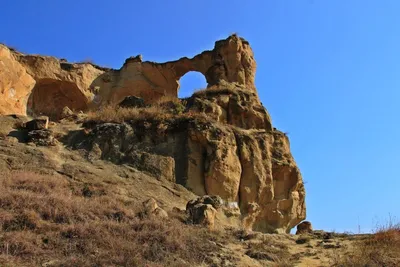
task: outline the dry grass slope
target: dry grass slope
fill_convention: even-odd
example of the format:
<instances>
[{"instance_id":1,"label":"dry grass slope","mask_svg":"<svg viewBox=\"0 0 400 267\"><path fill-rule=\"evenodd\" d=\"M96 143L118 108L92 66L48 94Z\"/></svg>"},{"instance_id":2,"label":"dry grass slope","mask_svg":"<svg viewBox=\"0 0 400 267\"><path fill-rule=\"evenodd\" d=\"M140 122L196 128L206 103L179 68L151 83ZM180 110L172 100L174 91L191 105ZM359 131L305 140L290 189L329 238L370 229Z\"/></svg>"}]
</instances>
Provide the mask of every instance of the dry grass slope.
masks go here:
<instances>
[{"instance_id":1,"label":"dry grass slope","mask_svg":"<svg viewBox=\"0 0 400 267\"><path fill-rule=\"evenodd\" d=\"M207 260L206 254L220 250L217 246L207 240L219 241L222 237L218 233L188 226L174 218L161 221L156 218L141 218L137 216L139 209L138 203L126 202L114 196L108 196L104 190L90 189L86 186L77 186L67 179L62 177L45 176L28 172L14 172L6 175L2 174L0 180L0 266L41 266L45 263L49 266L177 266L200 265Z\"/></svg>"},{"instance_id":2,"label":"dry grass slope","mask_svg":"<svg viewBox=\"0 0 400 267\"><path fill-rule=\"evenodd\" d=\"M390 222L385 226L379 227L377 231L372 235L364 239L357 242L354 247L353 250L344 255L336 255L334 266L349 267L357 267L361 266L376 267L380 266L391 267L395 267L400 266L400 224L395 224Z\"/></svg>"}]
</instances>

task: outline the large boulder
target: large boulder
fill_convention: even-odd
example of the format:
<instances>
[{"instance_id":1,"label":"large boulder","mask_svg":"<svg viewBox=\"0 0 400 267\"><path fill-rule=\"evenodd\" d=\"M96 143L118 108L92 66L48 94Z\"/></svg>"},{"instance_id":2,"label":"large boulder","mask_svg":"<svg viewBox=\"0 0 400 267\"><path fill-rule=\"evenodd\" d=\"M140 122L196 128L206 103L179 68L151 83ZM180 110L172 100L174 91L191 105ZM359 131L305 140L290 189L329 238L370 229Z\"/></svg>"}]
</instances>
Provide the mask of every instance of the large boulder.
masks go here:
<instances>
[{"instance_id":1,"label":"large boulder","mask_svg":"<svg viewBox=\"0 0 400 267\"><path fill-rule=\"evenodd\" d=\"M224 205L224 201L218 196L212 196L206 195L189 201L186 206L186 210L189 216L189 221L194 224L199 224L207 227L213 229L215 225L215 218L218 209L219 209Z\"/></svg>"},{"instance_id":2,"label":"large boulder","mask_svg":"<svg viewBox=\"0 0 400 267\"><path fill-rule=\"evenodd\" d=\"M313 233L313 230L311 222L307 221L305 221L301 222L301 223L297 225L297 228L296 235L308 233Z\"/></svg>"},{"instance_id":3,"label":"large boulder","mask_svg":"<svg viewBox=\"0 0 400 267\"><path fill-rule=\"evenodd\" d=\"M209 228L209 229L213 229L215 226L215 217L217 212L215 208L212 205L208 204L196 204L198 205L191 206L189 210L187 210L187 211L189 215L189 221L194 224L197 224L202 225Z\"/></svg>"}]
</instances>

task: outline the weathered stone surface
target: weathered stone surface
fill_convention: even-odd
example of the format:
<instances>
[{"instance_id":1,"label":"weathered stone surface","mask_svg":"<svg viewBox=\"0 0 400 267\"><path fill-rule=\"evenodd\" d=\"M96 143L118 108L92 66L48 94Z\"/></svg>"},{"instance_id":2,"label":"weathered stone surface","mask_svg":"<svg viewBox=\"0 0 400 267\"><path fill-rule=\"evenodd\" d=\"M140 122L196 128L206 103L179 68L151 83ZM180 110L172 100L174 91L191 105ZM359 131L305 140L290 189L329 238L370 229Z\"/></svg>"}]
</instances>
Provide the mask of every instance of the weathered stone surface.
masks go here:
<instances>
[{"instance_id":1,"label":"weathered stone surface","mask_svg":"<svg viewBox=\"0 0 400 267\"><path fill-rule=\"evenodd\" d=\"M166 218L168 217L168 213L164 210L158 206L157 201L153 198L151 198L141 204L143 204L143 213L147 216L155 216L161 218Z\"/></svg>"},{"instance_id":2,"label":"weathered stone surface","mask_svg":"<svg viewBox=\"0 0 400 267\"><path fill-rule=\"evenodd\" d=\"M218 196L214 195L205 195L203 196L189 201L186 206L186 210L190 210L195 206L199 204L208 204L212 206L216 209L216 210L221 208L224 204L224 202L222 198Z\"/></svg>"},{"instance_id":3,"label":"weathered stone surface","mask_svg":"<svg viewBox=\"0 0 400 267\"><path fill-rule=\"evenodd\" d=\"M246 228L266 232L287 232L305 218L305 194L301 175L290 153L289 142L284 134L276 130L271 131L234 128L225 125L189 119L187 122L177 124L170 122L136 122L132 124L105 123L94 126L91 135L102 151L104 159L109 159L117 163L125 162L131 164L140 170L151 173L155 176L182 184L198 195L210 194L219 196L226 202L238 202L243 223ZM158 132L161 123L165 129L162 133Z\"/></svg>"},{"instance_id":4,"label":"weathered stone surface","mask_svg":"<svg viewBox=\"0 0 400 267\"><path fill-rule=\"evenodd\" d=\"M285 134L273 128L270 116L258 97L254 84L256 65L250 45L243 39L233 35L216 43L213 50L204 52L190 59L186 58L164 63L144 62L140 56L129 57L120 70L102 68L90 63L71 64L57 58L21 54L0 45L0 94L16 95L16 99L8 97L0 98L0 112L13 112L48 115L52 120L66 117L64 107L69 107L68 113L80 114L80 110L96 110L107 105L146 108L156 103L168 116L140 116L117 123L86 122L82 141L70 141L73 148L86 149L89 161L108 160L118 164L126 164L159 179L163 179L183 185L198 195L218 195L226 203L237 203L240 210L227 211L240 217L246 229L267 232L288 232L305 218L305 192L301 174L290 152L289 140ZM179 89L179 79L189 71L197 71L204 75L208 84L207 89L197 92L191 97L174 106L178 101L167 101L161 107L160 98L176 97ZM127 105L123 104L130 96L137 96ZM206 206L201 212L212 213ZM33 134L45 136L47 132Z\"/></svg>"},{"instance_id":5,"label":"weathered stone surface","mask_svg":"<svg viewBox=\"0 0 400 267\"><path fill-rule=\"evenodd\" d=\"M311 233L313 232L313 230L311 222L307 221L305 221L301 222L301 223L297 225L297 228L296 235L300 234Z\"/></svg>"},{"instance_id":6,"label":"weathered stone surface","mask_svg":"<svg viewBox=\"0 0 400 267\"><path fill-rule=\"evenodd\" d=\"M26 124L25 126L28 131L39 130L43 130L48 129L49 122L49 118L46 116L42 116L40 117L39 117L30 121L26 122Z\"/></svg>"},{"instance_id":7,"label":"weathered stone surface","mask_svg":"<svg viewBox=\"0 0 400 267\"><path fill-rule=\"evenodd\" d=\"M62 119L67 118L69 118L74 117L75 113L67 106L65 106L62 111L61 116Z\"/></svg>"},{"instance_id":8,"label":"weathered stone surface","mask_svg":"<svg viewBox=\"0 0 400 267\"><path fill-rule=\"evenodd\" d=\"M194 224L200 224L208 227L212 229L215 225L215 218L217 211L213 206L212 204L207 204L204 202L205 198L199 198L195 200L193 200L188 202L186 209L187 212L189 216L189 221ZM210 198L206 198L206 199L210 200ZM212 202L215 203L214 199Z\"/></svg>"},{"instance_id":9,"label":"weathered stone surface","mask_svg":"<svg viewBox=\"0 0 400 267\"><path fill-rule=\"evenodd\" d=\"M28 132L28 142L31 142L39 146L52 146L56 145L56 141L52 133L52 131L43 129L44 130L33 130Z\"/></svg>"},{"instance_id":10,"label":"weathered stone surface","mask_svg":"<svg viewBox=\"0 0 400 267\"><path fill-rule=\"evenodd\" d=\"M0 58L2 63L0 67L0 91L3 96L0 100L0 113L10 113L40 115L46 115L56 119L60 117L63 107L67 106L74 111L85 110L89 108L96 109L100 106L107 105L117 105L127 96L133 95L143 98L146 103L153 103L164 96L171 96L176 97L179 89L179 79L188 72L195 71L202 73L210 86L217 85L222 82L235 83L244 87L250 91L255 92L254 81L256 64L250 47L247 41L233 34L229 38L216 42L213 50L204 52L190 59L185 57L178 60L164 63L142 62L141 56L128 58L120 70L102 68L91 63L68 63L57 58L34 55L25 55L12 50L0 44Z\"/></svg>"},{"instance_id":11,"label":"weathered stone surface","mask_svg":"<svg viewBox=\"0 0 400 267\"><path fill-rule=\"evenodd\" d=\"M15 57L13 52L5 46L0 44L0 115L7 114L19 114L24 115L26 114L26 110L28 98L35 84L35 80L27 72L23 65L21 65Z\"/></svg>"},{"instance_id":12,"label":"weathered stone surface","mask_svg":"<svg viewBox=\"0 0 400 267\"><path fill-rule=\"evenodd\" d=\"M194 192L203 182L206 194L217 195L228 201L237 201L241 174L241 166L237 152L235 136L231 130L218 127L210 123L202 124L198 123L191 126L188 131L188 143L190 151L188 157L188 177L187 184L188 188L193 188Z\"/></svg>"},{"instance_id":13,"label":"weathered stone surface","mask_svg":"<svg viewBox=\"0 0 400 267\"><path fill-rule=\"evenodd\" d=\"M211 87L201 92L195 93L192 98L189 99L189 110L195 111L205 114L218 122L225 123L246 129L263 129L269 131L272 129L271 119L266 109L262 105L258 98L256 92L244 90L243 86L236 84L222 82L217 86Z\"/></svg>"}]
</instances>

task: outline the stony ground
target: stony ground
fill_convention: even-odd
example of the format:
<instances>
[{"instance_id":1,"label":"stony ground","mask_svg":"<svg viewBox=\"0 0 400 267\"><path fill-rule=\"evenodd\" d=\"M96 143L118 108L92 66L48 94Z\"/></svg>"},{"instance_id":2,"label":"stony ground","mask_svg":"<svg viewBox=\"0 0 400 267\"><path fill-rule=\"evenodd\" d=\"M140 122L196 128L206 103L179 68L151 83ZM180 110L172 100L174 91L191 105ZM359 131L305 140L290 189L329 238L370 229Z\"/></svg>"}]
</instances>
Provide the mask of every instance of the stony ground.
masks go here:
<instances>
[{"instance_id":1,"label":"stony ground","mask_svg":"<svg viewBox=\"0 0 400 267\"><path fill-rule=\"evenodd\" d=\"M384 253L377 255L375 250L361 250L373 260L361 265L345 260L359 257L359 244L374 237L370 235L350 235L315 231L308 235L268 234L244 231L221 217L217 216L215 229L211 230L186 223L185 207L187 202L196 196L180 185L148 175L128 165L116 165L109 162L88 157L85 152L69 148L68 144L71 133L78 134L81 125L74 120L50 125L56 138L55 145L41 146L25 142L24 135L17 127L29 118L14 116L2 116L0 120L0 258L0 266L210 266L396 266L399 262L397 251L391 251L388 242ZM142 202L154 197L160 207L168 212L168 218L148 217L139 216ZM399 244L400 231L396 227L390 244Z\"/></svg>"}]
</instances>

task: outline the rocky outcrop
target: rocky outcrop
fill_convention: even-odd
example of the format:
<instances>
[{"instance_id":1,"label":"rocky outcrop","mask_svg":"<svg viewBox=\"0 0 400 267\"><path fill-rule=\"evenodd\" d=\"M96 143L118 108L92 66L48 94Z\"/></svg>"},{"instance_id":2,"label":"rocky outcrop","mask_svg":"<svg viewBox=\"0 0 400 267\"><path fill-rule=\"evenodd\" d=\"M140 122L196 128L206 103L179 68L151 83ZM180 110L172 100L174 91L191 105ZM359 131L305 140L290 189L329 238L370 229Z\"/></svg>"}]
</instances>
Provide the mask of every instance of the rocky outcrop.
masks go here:
<instances>
[{"instance_id":1,"label":"rocky outcrop","mask_svg":"<svg viewBox=\"0 0 400 267\"><path fill-rule=\"evenodd\" d=\"M223 202L221 198L217 196L204 196L199 198L192 200L187 203L186 210L189 216L189 222L195 224L199 224L207 227L213 230L215 223L215 218L217 213L217 209L223 206Z\"/></svg>"},{"instance_id":2,"label":"rocky outcrop","mask_svg":"<svg viewBox=\"0 0 400 267\"><path fill-rule=\"evenodd\" d=\"M297 228L296 235L308 233L313 233L313 230L311 222L307 221L305 221L301 222L301 223L297 225Z\"/></svg>"},{"instance_id":3,"label":"rocky outcrop","mask_svg":"<svg viewBox=\"0 0 400 267\"><path fill-rule=\"evenodd\" d=\"M301 174L290 152L289 141L286 135L278 130L265 127L266 123L260 123L258 127L247 129L246 125L238 126L229 124L228 121L217 121L212 119L215 114L206 111L193 113L192 106L189 98L185 113L167 119L149 119L135 118L122 124L87 122L84 126L90 131L85 144L81 143L79 148L85 145L90 152L91 147L100 147L102 158L118 163L128 163L140 170L148 172L154 175L183 185L198 195L218 195L227 203L235 203L239 206L244 228L266 232L287 232L305 218L305 193ZM155 158L151 162L138 159L144 156ZM229 94L227 98L238 99ZM265 115L264 122L271 122L267 118Z\"/></svg>"},{"instance_id":4,"label":"rocky outcrop","mask_svg":"<svg viewBox=\"0 0 400 267\"><path fill-rule=\"evenodd\" d=\"M288 232L305 218L305 192L301 174L290 152L288 136L273 127L270 116L258 97L254 82L256 65L249 43L235 34L226 39L216 42L213 50L204 52L190 59L186 58L164 63L143 62L141 56L128 58L120 70L104 69L90 63L71 64L51 57L24 55L0 46L0 58L8 70L12 70L13 75L1 72L7 82L0 83L1 93L10 95L10 84L20 102L9 98L0 98L0 113L3 106L7 112L20 113L45 114L55 118L64 118L67 109L71 116L80 110L97 109L105 105L117 105L124 102L127 96L134 96L132 117L117 121L87 121L84 125L84 140L75 141L71 138L70 147L86 151L88 160L108 160L118 164L126 164L161 180L166 180L180 184L198 195L215 195L221 197L226 205L240 209L241 224L247 229L268 232ZM179 103L179 111L173 101L158 105L162 97L176 97L180 78L189 71L198 71L206 77L208 88ZM212 210L207 207L202 213Z\"/></svg>"},{"instance_id":5,"label":"rocky outcrop","mask_svg":"<svg viewBox=\"0 0 400 267\"><path fill-rule=\"evenodd\" d=\"M0 114L26 114L27 102L29 96L35 84L35 81L32 76L28 74L24 66L19 63L16 59L13 52L5 46L0 45Z\"/></svg>"},{"instance_id":6,"label":"rocky outcrop","mask_svg":"<svg viewBox=\"0 0 400 267\"><path fill-rule=\"evenodd\" d=\"M145 103L153 103L164 96L171 96L176 97L179 89L179 79L188 72L195 71L202 73L210 86L218 84L222 81L239 84L255 92L254 79L256 65L253 57L253 53L247 41L234 35L226 39L216 42L213 50L204 52L190 59L185 57L178 60L164 63L142 62L141 56L129 58L119 70L102 68L89 62L75 63L69 63L56 58L34 55L25 55L0 44L0 92L3 96L0 100L0 114L15 113L19 114L46 115L58 119L65 105L73 111L95 109L104 105L117 105L127 96L133 95L144 99Z\"/></svg>"}]
</instances>

